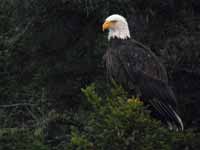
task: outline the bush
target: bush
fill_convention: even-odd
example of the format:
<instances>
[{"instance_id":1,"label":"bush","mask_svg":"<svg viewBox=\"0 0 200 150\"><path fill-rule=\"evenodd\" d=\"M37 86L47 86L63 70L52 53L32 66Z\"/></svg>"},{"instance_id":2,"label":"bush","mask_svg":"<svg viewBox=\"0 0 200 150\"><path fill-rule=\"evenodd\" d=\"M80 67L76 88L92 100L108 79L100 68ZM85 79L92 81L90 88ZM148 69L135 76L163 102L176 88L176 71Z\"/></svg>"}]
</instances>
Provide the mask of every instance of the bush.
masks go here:
<instances>
[{"instance_id":1,"label":"bush","mask_svg":"<svg viewBox=\"0 0 200 150\"><path fill-rule=\"evenodd\" d=\"M85 115L87 116L85 120L83 129L72 128L71 137L70 143L67 145L67 149L74 149L83 150L94 149L101 150L99 149L108 150L126 150L130 149L143 150L153 150L157 149L161 150L184 149L198 149L200 146L200 142L196 139L200 136L189 131L181 132L174 132L170 131L165 127L157 120L151 117L150 113L147 109L139 99L134 97L127 100L127 94L121 87L115 86L115 88L112 88L110 93L104 98L98 95L95 90L95 85L93 84L82 90L85 95L87 99L87 108L89 109Z\"/></svg>"},{"instance_id":2,"label":"bush","mask_svg":"<svg viewBox=\"0 0 200 150\"><path fill-rule=\"evenodd\" d=\"M128 98L127 93L120 87L116 85L109 92L107 88L97 87L93 84L81 90L86 97L85 102L76 112L71 112L60 113L55 111L50 111L46 116L46 120L43 120L42 123L32 127L16 128L0 128L0 149L15 150L46 150L50 149L57 150L94 150L158 150L181 150L185 149L190 150L198 150L200 146L200 140L199 142L200 135L189 130L182 132L176 132L170 131L159 121L151 117L150 112L139 99L134 97Z\"/></svg>"},{"instance_id":3,"label":"bush","mask_svg":"<svg viewBox=\"0 0 200 150\"><path fill-rule=\"evenodd\" d=\"M1 129L0 132L0 150L37 150L48 150L48 146L44 144L44 141L42 133L40 129L34 130L23 129L15 128L10 128L6 129Z\"/></svg>"}]
</instances>

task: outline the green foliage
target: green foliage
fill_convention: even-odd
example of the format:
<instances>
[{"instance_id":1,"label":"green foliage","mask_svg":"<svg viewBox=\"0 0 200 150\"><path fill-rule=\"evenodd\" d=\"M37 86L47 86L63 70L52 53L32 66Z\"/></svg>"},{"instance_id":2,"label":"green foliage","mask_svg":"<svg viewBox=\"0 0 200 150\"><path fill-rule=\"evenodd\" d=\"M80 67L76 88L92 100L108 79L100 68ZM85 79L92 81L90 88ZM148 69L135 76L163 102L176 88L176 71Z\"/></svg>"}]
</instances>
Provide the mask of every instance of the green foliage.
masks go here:
<instances>
[{"instance_id":1,"label":"green foliage","mask_svg":"<svg viewBox=\"0 0 200 150\"><path fill-rule=\"evenodd\" d=\"M4 149L11 150L48 150L48 146L44 144L44 141L42 133L41 133L40 129L37 129L37 131L34 131L26 129L9 128L7 129L1 129L0 132L0 150L6 150Z\"/></svg>"},{"instance_id":2,"label":"green foliage","mask_svg":"<svg viewBox=\"0 0 200 150\"><path fill-rule=\"evenodd\" d=\"M84 135L81 135L74 130L73 132L72 130L71 136L71 140L69 144L67 145L67 149L74 150L72 149L81 150L87 150L92 149L93 146L92 143L90 143Z\"/></svg>"},{"instance_id":3,"label":"green foliage","mask_svg":"<svg viewBox=\"0 0 200 150\"><path fill-rule=\"evenodd\" d=\"M108 87L102 86L105 82L104 69L102 65L102 57L107 46L106 34L101 33L101 25L103 21L109 14L116 13L124 15L128 20L133 37L152 48L165 64L168 70L172 84L177 90L177 96L181 103L181 110L184 120L189 127L199 128L199 61L199 24L198 1L192 1L155 0L151 1L147 0L44 0L0 0L0 7L0 129L0 149L53 149L57 150L68 149L151 149L195 149L199 149L199 135L190 130L183 133L173 133L162 127L160 122L151 118L146 108L135 98L127 99L127 93L117 86L110 91ZM92 85L82 90L87 99L82 98L80 89L92 82L98 82L97 87Z\"/></svg>"},{"instance_id":4,"label":"green foliage","mask_svg":"<svg viewBox=\"0 0 200 150\"><path fill-rule=\"evenodd\" d=\"M115 86L115 88L112 88L110 94L104 99L97 94L94 83L90 86L89 86L82 90L86 97L90 110L88 110L87 117L82 130L77 131L78 129L72 131L71 136L71 140L69 144L68 143L68 148L73 149L88 150L90 146L91 149L116 150L126 150L130 149L143 150L153 150L157 149L162 150L183 149L187 148L192 149L198 149L200 143L195 139L200 136L197 133L196 135L190 131L180 132L173 132L162 126L160 122L154 119L149 115L149 111L144 107L142 102L137 98L132 98L127 100L127 94L121 87Z\"/></svg>"},{"instance_id":5,"label":"green foliage","mask_svg":"<svg viewBox=\"0 0 200 150\"><path fill-rule=\"evenodd\" d=\"M0 133L0 149L16 150L20 149L29 150L47 150L51 148L55 150L91 150L95 149L100 150L135 150L153 150L157 149L162 150L180 150L184 149L191 150L198 150L200 145L199 139L200 135L191 130L187 130L183 132L173 132L169 130L157 120L151 117L150 113L141 100L134 97L128 98L127 94L122 87L115 84L104 96L100 96L102 91L98 91L94 83L82 90L85 96L85 101L83 106L75 113L66 112L62 114L55 111L50 111L47 115L45 120L36 126L31 128L1 128ZM52 136L51 138L47 136Z\"/></svg>"}]
</instances>

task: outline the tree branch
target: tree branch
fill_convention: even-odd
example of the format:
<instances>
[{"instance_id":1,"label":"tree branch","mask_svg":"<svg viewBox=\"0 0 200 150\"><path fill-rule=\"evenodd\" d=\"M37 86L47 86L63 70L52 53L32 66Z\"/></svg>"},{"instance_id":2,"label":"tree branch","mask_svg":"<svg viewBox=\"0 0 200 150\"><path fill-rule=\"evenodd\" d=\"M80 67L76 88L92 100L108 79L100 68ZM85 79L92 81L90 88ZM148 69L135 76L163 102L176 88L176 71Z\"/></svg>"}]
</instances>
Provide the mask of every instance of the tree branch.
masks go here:
<instances>
[{"instance_id":1,"label":"tree branch","mask_svg":"<svg viewBox=\"0 0 200 150\"><path fill-rule=\"evenodd\" d=\"M12 107L25 106L35 106L37 104L24 103L16 103L18 104L14 104L4 105L0 105L0 108L8 108Z\"/></svg>"}]
</instances>

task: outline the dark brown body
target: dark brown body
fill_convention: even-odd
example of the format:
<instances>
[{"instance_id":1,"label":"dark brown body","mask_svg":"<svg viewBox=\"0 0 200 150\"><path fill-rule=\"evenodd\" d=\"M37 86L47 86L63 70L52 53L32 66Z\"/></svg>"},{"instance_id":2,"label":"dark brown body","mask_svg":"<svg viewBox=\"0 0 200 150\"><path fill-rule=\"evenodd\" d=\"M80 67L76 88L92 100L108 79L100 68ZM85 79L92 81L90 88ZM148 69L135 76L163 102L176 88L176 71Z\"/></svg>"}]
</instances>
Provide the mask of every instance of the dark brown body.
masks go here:
<instances>
[{"instance_id":1,"label":"dark brown body","mask_svg":"<svg viewBox=\"0 0 200 150\"><path fill-rule=\"evenodd\" d=\"M164 122L172 124L178 128L182 128L179 117L177 119L176 106L176 99L173 92L168 84L168 79L167 74L165 69L153 52L142 44L134 40L129 39L127 40L113 39L109 42L111 44L106 53L104 57L105 58L107 73L109 78L113 79L123 86L127 90L129 91L129 94L139 95L145 103L150 105L153 111L153 114Z\"/></svg>"}]
</instances>

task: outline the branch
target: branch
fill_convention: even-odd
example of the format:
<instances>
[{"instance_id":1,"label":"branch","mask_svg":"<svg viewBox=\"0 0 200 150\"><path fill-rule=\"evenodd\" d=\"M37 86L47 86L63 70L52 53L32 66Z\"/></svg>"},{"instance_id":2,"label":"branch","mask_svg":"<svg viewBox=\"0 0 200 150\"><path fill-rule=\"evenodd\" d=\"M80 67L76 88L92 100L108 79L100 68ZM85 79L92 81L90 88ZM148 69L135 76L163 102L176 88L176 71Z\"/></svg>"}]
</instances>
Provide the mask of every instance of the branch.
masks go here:
<instances>
[{"instance_id":1,"label":"branch","mask_svg":"<svg viewBox=\"0 0 200 150\"><path fill-rule=\"evenodd\" d=\"M35 106L37 104L24 103L19 103L15 104L5 105L0 105L0 108L8 108L12 107L25 106Z\"/></svg>"}]
</instances>

